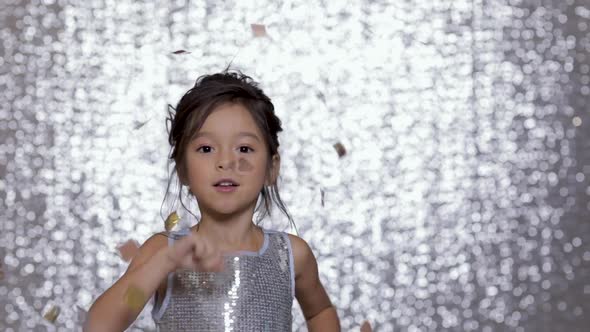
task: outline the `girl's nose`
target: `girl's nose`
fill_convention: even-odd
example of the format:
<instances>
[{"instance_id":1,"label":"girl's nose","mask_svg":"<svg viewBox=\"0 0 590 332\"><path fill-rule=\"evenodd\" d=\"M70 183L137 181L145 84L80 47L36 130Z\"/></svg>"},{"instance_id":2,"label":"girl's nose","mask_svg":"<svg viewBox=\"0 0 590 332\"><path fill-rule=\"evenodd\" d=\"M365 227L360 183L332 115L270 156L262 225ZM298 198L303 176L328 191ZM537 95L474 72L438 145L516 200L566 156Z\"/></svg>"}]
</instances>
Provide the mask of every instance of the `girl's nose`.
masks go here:
<instances>
[{"instance_id":1,"label":"girl's nose","mask_svg":"<svg viewBox=\"0 0 590 332\"><path fill-rule=\"evenodd\" d=\"M235 165L235 161L232 155L225 155L218 160L217 167L220 169L233 169Z\"/></svg>"},{"instance_id":2,"label":"girl's nose","mask_svg":"<svg viewBox=\"0 0 590 332\"><path fill-rule=\"evenodd\" d=\"M229 169L233 169L235 163L232 161L228 163L219 163L218 166L219 169L224 169L228 170Z\"/></svg>"}]
</instances>

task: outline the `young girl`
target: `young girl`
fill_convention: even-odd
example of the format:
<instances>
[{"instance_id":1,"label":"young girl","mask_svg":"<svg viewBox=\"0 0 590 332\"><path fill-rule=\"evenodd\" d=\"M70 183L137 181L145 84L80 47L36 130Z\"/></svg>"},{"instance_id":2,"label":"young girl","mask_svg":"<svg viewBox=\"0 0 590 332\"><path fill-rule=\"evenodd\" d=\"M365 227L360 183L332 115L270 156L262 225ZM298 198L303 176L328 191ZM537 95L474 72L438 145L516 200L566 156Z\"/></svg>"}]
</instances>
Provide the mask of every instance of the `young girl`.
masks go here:
<instances>
[{"instance_id":1,"label":"young girl","mask_svg":"<svg viewBox=\"0 0 590 332\"><path fill-rule=\"evenodd\" d=\"M292 302L294 296L301 306L309 331L340 331L340 326L336 311L319 279L316 259L305 240L290 234L264 229L252 221L254 212L262 208L261 218L270 212L271 198L291 220L280 198L276 182L280 166L277 133L283 129L270 100L251 78L240 73L225 72L201 77L179 102L173 115L169 136L176 171L181 184L186 186L199 207L201 218L196 225L186 230L156 234L144 243L123 276L90 307L85 331L123 331L133 322L151 297L155 296L153 318L159 331L290 331ZM260 196L262 204L257 205Z\"/></svg>"}]
</instances>

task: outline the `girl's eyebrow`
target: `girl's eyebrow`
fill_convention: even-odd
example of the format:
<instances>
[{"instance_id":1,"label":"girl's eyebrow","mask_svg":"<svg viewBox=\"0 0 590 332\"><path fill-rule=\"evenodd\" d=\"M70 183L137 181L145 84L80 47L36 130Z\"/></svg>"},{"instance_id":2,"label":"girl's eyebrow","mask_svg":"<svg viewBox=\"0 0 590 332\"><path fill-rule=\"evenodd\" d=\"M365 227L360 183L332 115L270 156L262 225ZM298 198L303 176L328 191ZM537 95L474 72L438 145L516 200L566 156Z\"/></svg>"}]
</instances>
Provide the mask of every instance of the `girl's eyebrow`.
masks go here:
<instances>
[{"instance_id":1,"label":"girl's eyebrow","mask_svg":"<svg viewBox=\"0 0 590 332\"><path fill-rule=\"evenodd\" d=\"M250 132L240 132L235 135L237 137L250 137L258 141L260 141L259 137L255 134ZM192 138L192 142L193 141L201 137L214 137L216 136L212 133L208 132L199 132Z\"/></svg>"}]
</instances>

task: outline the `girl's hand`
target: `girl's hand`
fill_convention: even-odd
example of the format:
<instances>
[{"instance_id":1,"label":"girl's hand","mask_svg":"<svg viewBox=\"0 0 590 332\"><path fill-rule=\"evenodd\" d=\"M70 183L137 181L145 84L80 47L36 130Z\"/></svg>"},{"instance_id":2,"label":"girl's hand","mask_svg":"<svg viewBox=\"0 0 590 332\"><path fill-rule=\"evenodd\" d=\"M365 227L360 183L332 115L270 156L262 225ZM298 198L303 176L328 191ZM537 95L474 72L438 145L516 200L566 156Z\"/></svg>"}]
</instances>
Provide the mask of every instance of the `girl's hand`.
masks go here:
<instances>
[{"instance_id":1,"label":"girl's hand","mask_svg":"<svg viewBox=\"0 0 590 332\"><path fill-rule=\"evenodd\" d=\"M173 264L174 269L188 269L203 272L219 272L223 270L223 257L217 246L206 238L194 233L192 233L175 242L173 246L166 248L166 255Z\"/></svg>"},{"instance_id":2,"label":"girl's hand","mask_svg":"<svg viewBox=\"0 0 590 332\"><path fill-rule=\"evenodd\" d=\"M361 332L372 332L372 328L369 322L367 321L365 321L362 325L360 329Z\"/></svg>"}]
</instances>

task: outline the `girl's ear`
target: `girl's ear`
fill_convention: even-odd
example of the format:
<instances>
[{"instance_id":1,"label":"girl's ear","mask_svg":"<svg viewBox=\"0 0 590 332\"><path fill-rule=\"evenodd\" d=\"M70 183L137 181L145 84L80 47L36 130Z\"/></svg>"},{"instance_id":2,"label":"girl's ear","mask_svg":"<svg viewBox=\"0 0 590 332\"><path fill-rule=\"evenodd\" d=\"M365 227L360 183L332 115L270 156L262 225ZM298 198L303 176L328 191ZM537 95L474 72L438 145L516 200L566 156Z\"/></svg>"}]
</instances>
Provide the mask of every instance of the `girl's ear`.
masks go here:
<instances>
[{"instance_id":1,"label":"girl's ear","mask_svg":"<svg viewBox=\"0 0 590 332\"><path fill-rule=\"evenodd\" d=\"M275 184L276 184L280 169L280 156L278 153L274 155L273 156L271 160L271 167L269 176L267 177L266 186L271 186Z\"/></svg>"},{"instance_id":2,"label":"girl's ear","mask_svg":"<svg viewBox=\"0 0 590 332\"><path fill-rule=\"evenodd\" d=\"M182 185L188 185L188 183L186 175L186 170L183 164L179 167L176 167L177 173Z\"/></svg>"}]
</instances>

